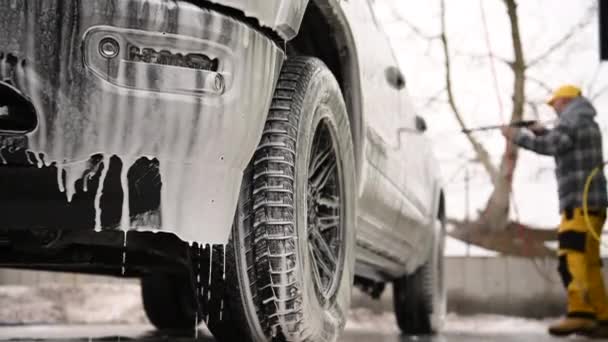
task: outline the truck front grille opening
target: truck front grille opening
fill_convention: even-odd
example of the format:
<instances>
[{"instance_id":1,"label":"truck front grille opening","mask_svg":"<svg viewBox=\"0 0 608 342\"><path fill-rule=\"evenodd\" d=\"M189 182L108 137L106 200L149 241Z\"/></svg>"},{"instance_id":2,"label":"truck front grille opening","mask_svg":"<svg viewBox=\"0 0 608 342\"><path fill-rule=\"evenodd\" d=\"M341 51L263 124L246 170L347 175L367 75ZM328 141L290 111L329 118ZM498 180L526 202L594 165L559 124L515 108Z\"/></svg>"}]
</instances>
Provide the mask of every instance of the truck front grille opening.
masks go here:
<instances>
[{"instance_id":1,"label":"truck front grille opening","mask_svg":"<svg viewBox=\"0 0 608 342\"><path fill-rule=\"evenodd\" d=\"M30 100L8 82L0 81L0 134L24 134L29 133L35 130L38 124L37 114L35 108Z\"/></svg>"}]
</instances>

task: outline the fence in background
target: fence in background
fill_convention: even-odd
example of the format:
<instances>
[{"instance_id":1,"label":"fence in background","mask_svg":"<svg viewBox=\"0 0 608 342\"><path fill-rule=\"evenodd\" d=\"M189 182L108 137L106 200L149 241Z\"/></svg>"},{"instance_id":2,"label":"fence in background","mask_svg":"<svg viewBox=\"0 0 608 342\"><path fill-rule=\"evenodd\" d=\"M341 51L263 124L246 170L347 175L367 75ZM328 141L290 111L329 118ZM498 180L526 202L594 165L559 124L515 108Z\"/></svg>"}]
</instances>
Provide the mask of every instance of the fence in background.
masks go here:
<instances>
[{"instance_id":1,"label":"fence in background","mask_svg":"<svg viewBox=\"0 0 608 342\"><path fill-rule=\"evenodd\" d=\"M556 317L564 314L566 306L565 293L561 280L557 272L557 259L532 259L512 257L451 257L446 259L446 284L448 296L448 311L461 314L486 313L536 318L549 317ZM360 296L355 296L353 305L368 307L375 311L392 310L392 291L389 287L379 302ZM604 278L608 280L606 269Z\"/></svg>"},{"instance_id":2,"label":"fence in background","mask_svg":"<svg viewBox=\"0 0 608 342\"><path fill-rule=\"evenodd\" d=\"M446 276L450 311L466 314L476 313L480 312L539 318L563 315L565 308L565 294L562 283L557 272L557 259L534 259L507 257L479 257L475 258L459 257L448 259L446 267Z\"/></svg>"}]
</instances>

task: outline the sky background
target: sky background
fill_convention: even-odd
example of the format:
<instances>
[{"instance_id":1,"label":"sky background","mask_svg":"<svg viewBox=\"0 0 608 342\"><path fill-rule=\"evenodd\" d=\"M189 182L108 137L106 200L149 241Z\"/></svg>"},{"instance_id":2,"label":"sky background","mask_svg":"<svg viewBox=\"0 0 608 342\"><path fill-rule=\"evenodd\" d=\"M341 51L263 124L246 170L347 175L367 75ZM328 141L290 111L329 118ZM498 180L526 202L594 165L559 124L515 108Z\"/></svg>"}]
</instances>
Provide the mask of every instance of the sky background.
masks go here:
<instances>
[{"instance_id":1,"label":"sky background","mask_svg":"<svg viewBox=\"0 0 608 342\"><path fill-rule=\"evenodd\" d=\"M412 24L429 37L440 33L439 0L376 0L377 15L383 23L394 48L408 85L408 90L419 114L426 118L447 187L448 215L455 218L464 218L466 214L465 193L465 169L469 169L470 180L469 212L471 218L476 218L478 209L483 207L492 189L489 179L478 165L465 162L474 156L470 145L458 131L458 125L446 102L445 92L436 102L428 102L445 87L442 45L437 40L429 42L411 29ZM513 59L511 32L505 5L502 0L446 0L446 23L451 52L454 88L458 104L469 127L502 123L510 118L513 75L507 65L500 61L495 61L498 83L498 93L494 85L490 59L485 57L489 51L482 16L485 12L489 42L493 53L503 59ZM581 86L585 94L595 93L608 87L608 63L599 64L599 54L597 13L591 16L589 10L596 0L519 0L518 13L525 58L528 62L541 54L575 27L589 18L590 22L562 47L545 60L527 71L527 76L541 81L552 88L564 83L572 83ZM525 223L545 227L556 227L559 221L553 159L522 152L515 177L514 204L511 216ZM541 103L548 97L547 89L529 80L526 91L529 100L539 103L540 120L550 120L555 117L551 109ZM497 161L504 150L504 142L500 132L476 134ZM608 91L594 102L599 113L598 120L603 131L608 133ZM461 255L467 251L466 245L450 239L447 250L448 255ZM526 108L525 119L534 119L533 110ZM471 254L488 254L473 247Z\"/></svg>"}]
</instances>

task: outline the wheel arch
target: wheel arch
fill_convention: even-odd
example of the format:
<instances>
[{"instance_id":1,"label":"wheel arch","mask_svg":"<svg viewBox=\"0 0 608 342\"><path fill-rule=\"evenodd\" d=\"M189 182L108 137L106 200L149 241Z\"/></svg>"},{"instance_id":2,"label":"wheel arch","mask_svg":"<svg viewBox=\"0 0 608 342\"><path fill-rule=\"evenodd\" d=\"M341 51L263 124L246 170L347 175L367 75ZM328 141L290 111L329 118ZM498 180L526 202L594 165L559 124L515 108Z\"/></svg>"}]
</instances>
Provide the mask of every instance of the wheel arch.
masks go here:
<instances>
[{"instance_id":1,"label":"wheel arch","mask_svg":"<svg viewBox=\"0 0 608 342\"><path fill-rule=\"evenodd\" d=\"M323 61L335 76L340 86L346 105L355 152L355 160L358 178L361 173L363 154L364 132L363 107L361 89L361 81L358 56L353 34L347 19L340 5L330 0L312 0L308 4L299 33L287 46L288 58L297 55L303 55L316 57Z\"/></svg>"}]
</instances>

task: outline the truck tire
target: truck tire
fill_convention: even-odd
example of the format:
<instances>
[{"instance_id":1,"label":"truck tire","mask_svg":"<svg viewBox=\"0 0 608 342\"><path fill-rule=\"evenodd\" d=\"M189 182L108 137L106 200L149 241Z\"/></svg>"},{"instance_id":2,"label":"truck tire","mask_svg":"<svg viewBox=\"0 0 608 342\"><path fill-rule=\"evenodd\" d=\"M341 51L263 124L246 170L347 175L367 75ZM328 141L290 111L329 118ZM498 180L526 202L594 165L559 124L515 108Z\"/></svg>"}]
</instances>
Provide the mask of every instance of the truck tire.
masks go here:
<instances>
[{"instance_id":1,"label":"truck tire","mask_svg":"<svg viewBox=\"0 0 608 342\"><path fill-rule=\"evenodd\" d=\"M192 330L195 324L201 323L196 313L196 300L188 279L186 275L152 274L141 277L141 286L143 306L147 316L151 323L157 328L161 330L175 331L182 330Z\"/></svg>"},{"instance_id":2,"label":"truck tire","mask_svg":"<svg viewBox=\"0 0 608 342\"><path fill-rule=\"evenodd\" d=\"M434 235L433 249L429 260L414 273L395 280L393 284L393 294L394 308L398 325L404 335L428 335L440 332L445 318L446 308L446 299L444 277L444 259L443 255L445 240L445 220L442 214L437 221L439 228Z\"/></svg>"},{"instance_id":3,"label":"truck tire","mask_svg":"<svg viewBox=\"0 0 608 342\"><path fill-rule=\"evenodd\" d=\"M356 187L353 145L346 108L337 81L325 65L318 58L296 57L285 61L275 92L261 141L244 176L231 242L227 248L225 303L227 309L222 320L209 325L210 330L219 341L247 340L252 341L336 341L346 321L354 276L355 191Z\"/></svg>"}]
</instances>

